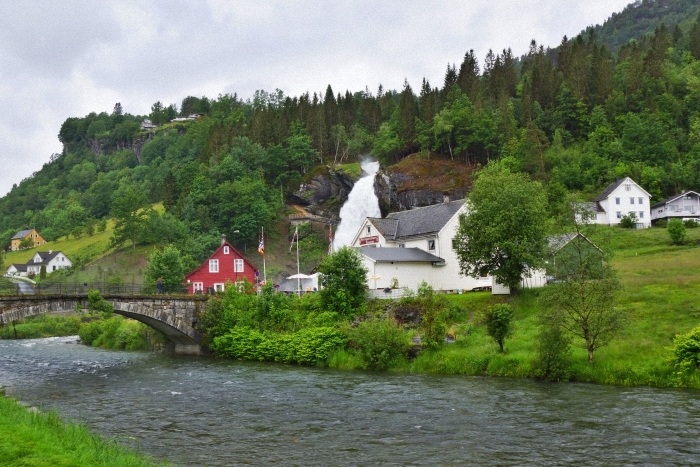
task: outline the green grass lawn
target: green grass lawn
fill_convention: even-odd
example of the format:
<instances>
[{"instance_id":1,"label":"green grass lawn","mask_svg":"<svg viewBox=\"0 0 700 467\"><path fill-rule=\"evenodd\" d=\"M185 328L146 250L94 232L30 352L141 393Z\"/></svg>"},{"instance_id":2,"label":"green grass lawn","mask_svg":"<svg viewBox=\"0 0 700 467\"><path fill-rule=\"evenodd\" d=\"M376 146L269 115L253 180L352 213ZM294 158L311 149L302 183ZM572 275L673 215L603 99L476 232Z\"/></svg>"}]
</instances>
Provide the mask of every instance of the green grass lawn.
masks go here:
<instances>
[{"instance_id":1,"label":"green grass lawn","mask_svg":"<svg viewBox=\"0 0 700 467\"><path fill-rule=\"evenodd\" d=\"M34 413L19 405L12 399L4 397L0 394L0 464L6 467L99 467L144 467L169 464L157 463L148 457L128 450L115 441L102 438L92 433L82 425L64 422L54 413Z\"/></svg>"},{"instance_id":2,"label":"green grass lawn","mask_svg":"<svg viewBox=\"0 0 700 467\"><path fill-rule=\"evenodd\" d=\"M89 236L84 234L77 238L62 237L57 240L52 242L48 242L40 247L17 251L7 252L5 263L8 265L13 263L24 264L28 261L38 252L47 252L50 250L57 251L61 251L72 260L79 256L82 258L96 259L106 254L109 250L108 245L113 229L113 222L109 221L105 232L95 232L95 235Z\"/></svg>"},{"instance_id":3,"label":"green grass lawn","mask_svg":"<svg viewBox=\"0 0 700 467\"><path fill-rule=\"evenodd\" d=\"M700 229L688 229L689 243L683 246L672 246L665 229L627 230L616 228L605 228L601 233L615 254L612 263L618 272L625 289L618 305L629 312L629 324L625 331L608 346L596 351L593 364L588 364L585 349L576 346L572 356L572 371L574 380L625 385L686 386L700 388L700 372L681 376L675 375L669 359L674 336L688 332L700 323ZM537 352L537 338L538 290L524 290L515 297L492 296L487 293L472 293L448 296L449 300L464 310L461 322L452 327L459 337L454 344L446 345L439 351L421 353L409 366L410 371L477 375L482 374L506 376L532 376ZM490 304L509 301L517 309L513 336L505 341L505 354L499 353L497 344L486 334L484 326L477 325L479 316Z\"/></svg>"}]
</instances>

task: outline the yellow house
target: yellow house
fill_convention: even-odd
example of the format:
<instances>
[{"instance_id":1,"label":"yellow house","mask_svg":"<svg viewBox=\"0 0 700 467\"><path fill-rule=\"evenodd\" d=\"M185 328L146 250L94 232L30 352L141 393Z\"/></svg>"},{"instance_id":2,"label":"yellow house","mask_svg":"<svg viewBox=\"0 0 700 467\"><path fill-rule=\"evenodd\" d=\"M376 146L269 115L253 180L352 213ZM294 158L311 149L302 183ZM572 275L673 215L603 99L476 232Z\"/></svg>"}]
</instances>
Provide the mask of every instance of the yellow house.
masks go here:
<instances>
[{"instance_id":1,"label":"yellow house","mask_svg":"<svg viewBox=\"0 0 700 467\"><path fill-rule=\"evenodd\" d=\"M11 250L15 251L20 249L20 245L24 239L28 239L32 242L31 247L39 246L47 243L35 229L26 229L28 230L23 230L14 235L11 240Z\"/></svg>"}]
</instances>

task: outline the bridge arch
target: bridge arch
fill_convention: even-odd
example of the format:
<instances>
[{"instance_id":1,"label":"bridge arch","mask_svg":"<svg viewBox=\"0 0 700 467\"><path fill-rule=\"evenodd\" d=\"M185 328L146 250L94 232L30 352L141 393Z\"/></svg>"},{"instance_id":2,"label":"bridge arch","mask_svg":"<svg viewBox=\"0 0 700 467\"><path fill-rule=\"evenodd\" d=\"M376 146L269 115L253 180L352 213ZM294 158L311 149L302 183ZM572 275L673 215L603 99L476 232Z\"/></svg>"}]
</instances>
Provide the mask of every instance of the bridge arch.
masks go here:
<instances>
[{"instance_id":1,"label":"bridge arch","mask_svg":"<svg viewBox=\"0 0 700 467\"><path fill-rule=\"evenodd\" d=\"M202 306L206 301L206 297L192 297L112 296L106 295L105 299L113 304L114 313L139 321L161 332L173 343L175 354L202 355L207 351L201 345L203 335L196 329L197 320ZM35 296L17 296L13 297L0 297L0 325L20 319L48 313L73 311L78 307L85 307L87 303L87 296L63 297Z\"/></svg>"}]
</instances>

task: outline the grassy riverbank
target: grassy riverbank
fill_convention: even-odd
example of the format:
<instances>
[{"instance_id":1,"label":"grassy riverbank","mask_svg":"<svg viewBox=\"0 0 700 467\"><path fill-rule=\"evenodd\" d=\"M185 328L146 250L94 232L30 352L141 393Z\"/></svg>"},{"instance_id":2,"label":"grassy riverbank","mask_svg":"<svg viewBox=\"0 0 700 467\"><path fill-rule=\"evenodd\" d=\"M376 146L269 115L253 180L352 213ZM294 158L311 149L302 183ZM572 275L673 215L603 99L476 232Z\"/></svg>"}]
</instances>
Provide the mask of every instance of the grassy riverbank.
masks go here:
<instances>
[{"instance_id":1,"label":"grassy riverbank","mask_svg":"<svg viewBox=\"0 0 700 467\"><path fill-rule=\"evenodd\" d=\"M28 410L12 399L0 396L0 464L6 467L23 467L27 466L40 467L95 467L99 466L110 467L147 467L159 465L170 465L166 462L158 463L147 456L128 450L115 441L105 439L92 433L82 425L63 422L54 412L42 413Z\"/></svg>"}]
</instances>

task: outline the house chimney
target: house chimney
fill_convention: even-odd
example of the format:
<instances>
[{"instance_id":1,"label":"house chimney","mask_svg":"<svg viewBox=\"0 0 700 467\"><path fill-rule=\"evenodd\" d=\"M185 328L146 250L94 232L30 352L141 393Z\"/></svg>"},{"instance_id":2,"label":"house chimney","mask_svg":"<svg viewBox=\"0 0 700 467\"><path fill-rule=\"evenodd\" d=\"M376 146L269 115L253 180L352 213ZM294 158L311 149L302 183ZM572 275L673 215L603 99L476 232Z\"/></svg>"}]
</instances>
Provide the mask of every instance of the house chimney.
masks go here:
<instances>
[{"instance_id":1,"label":"house chimney","mask_svg":"<svg viewBox=\"0 0 700 467\"><path fill-rule=\"evenodd\" d=\"M616 184L619 180L619 178L617 175L615 178L615 179Z\"/></svg>"},{"instance_id":2,"label":"house chimney","mask_svg":"<svg viewBox=\"0 0 700 467\"><path fill-rule=\"evenodd\" d=\"M226 236L227 235L223 234L221 236L221 245L224 245L226 242Z\"/></svg>"},{"instance_id":3,"label":"house chimney","mask_svg":"<svg viewBox=\"0 0 700 467\"><path fill-rule=\"evenodd\" d=\"M443 197L443 203L446 204L450 202L450 198L449 194L444 194Z\"/></svg>"}]
</instances>

